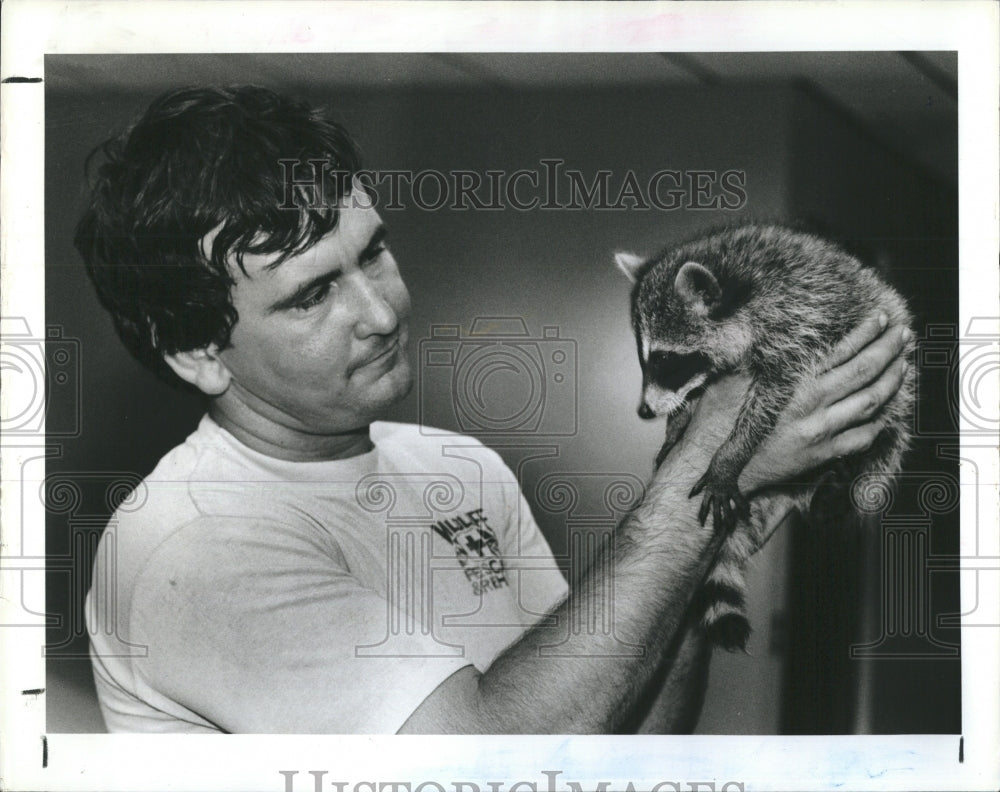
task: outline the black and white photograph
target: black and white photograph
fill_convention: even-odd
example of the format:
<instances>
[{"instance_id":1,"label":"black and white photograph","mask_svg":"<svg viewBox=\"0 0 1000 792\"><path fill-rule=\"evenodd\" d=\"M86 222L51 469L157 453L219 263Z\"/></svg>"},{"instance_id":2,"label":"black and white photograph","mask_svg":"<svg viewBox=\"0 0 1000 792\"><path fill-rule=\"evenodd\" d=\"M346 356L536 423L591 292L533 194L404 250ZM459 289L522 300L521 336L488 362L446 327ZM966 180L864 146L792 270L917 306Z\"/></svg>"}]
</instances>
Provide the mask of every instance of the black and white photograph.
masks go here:
<instances>
[{"instance_id":1,"label":"black and white photograph","mask_svg":"<svg viewBox=\"0 0 1000 792\"><path fill-rule=\"evenodd\" d=\"M760 31L779 3L515 3L258 4L221 30L227 3L150 3L147 17L113 3L90 4L94 15L48 9L61 35L37 36L39 72L4 71L4 247L34 261L5 260L3 317L4 701L0 733L19 733L4 770L12 789L229 789L499 792L576 789L988 789L996 781L998 596L996 509L1000 308L997 304L996 117L969 86L969 64L996 63L996 36L957 40L957 31L996 23L995 7L955 2L953 32L936 4L914 30L878 38L887 14L857 7L844 13L874 26L845 47L843 27L790 11L785 35ZM17 193L10 158L30 138L38 171ZM84 45L66 15L108 39Z\"/></svg>"}]
</instances>

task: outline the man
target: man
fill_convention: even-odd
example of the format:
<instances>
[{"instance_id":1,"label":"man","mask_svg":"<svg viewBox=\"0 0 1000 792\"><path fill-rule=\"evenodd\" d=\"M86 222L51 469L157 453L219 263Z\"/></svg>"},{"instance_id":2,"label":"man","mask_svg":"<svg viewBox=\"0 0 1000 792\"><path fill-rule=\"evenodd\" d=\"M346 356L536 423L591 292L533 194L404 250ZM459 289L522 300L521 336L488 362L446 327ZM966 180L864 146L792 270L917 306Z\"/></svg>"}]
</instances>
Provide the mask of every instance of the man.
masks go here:
<instances>
[{"instance_id":1,"label":"man","mask_svg":"<svg viewBox=\"0 0 1000 792\"><path fill-rule=\"evenodd\" d=\"M539 733L544 732L689 731L697 721L709 652L689 605L723 537L699 524L688 492L731 426L747 383L732 377L709 387L683 439L662 464L641 506L619 527L609 557L589 570L569 594L511 473L494 453L463 436L429 437L415 427L377 421L413 384L407 354L409 299L379 217L355 179L359 160L346 133L319 111L259 88L181 90L159 98L126 134L107 144L75 242L125 344L145 364L206 394L209 412L188 440L164 457L130 503L116 514L102 540L88 602L94 670L104 718L113 731ZM869 446L878 432L877 410L900 385L903 336L872 317L831 357L831 369L801 391L739 481L748 494ZM321 201L301 183L289 197L288 160L329 167ZM604 612L614 596L614 634L567 629L578 614Z\"/></svg>"}]
</instances>

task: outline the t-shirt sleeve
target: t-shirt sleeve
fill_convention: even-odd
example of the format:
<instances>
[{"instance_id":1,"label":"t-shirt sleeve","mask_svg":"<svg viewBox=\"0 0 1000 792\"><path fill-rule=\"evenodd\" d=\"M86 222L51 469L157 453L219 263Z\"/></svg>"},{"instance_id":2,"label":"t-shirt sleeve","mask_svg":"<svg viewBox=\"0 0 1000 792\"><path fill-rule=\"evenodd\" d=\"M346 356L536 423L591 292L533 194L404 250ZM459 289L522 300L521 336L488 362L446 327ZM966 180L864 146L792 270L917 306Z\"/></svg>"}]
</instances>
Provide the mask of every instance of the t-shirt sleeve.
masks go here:
<instances>
[{"instance_id":1,"label":"t-shirt sleeve","mask_svg":"<svg viewBox=\"0 0 1000 792\"><path fill-rule=\"evenodd\" d=\"M568 590L566 579L561 571L543 534L535 522L528 504L523 495L519 495L520 504L516 520L508 526L508 538L513 537L511 544L515 548L507 558L508 569L515 570L518 582L518 597L521 608L540 617L549 612L565 598Z\"/></svg>"},{"instance_id":2,"label":"t-shirt sleeve","mask_svg":"<svg viewBox=\"0 0 1000 792\"><path fill-rule=\"evenodd\" d=\"M535 520L530 507L518 483L515 475L497 454L496 459L498 466L497 475L504 483L504 500L506 507L503 535L504 562L509 574L516 580L520 610L536 615L534 622L549 612L565 598L568 588L566 580L544 535Z\"/></svg>"},{"instance_id":3,"label":"t-shirt sleeve","mask_svg":"<svg viewBox=\"0 0 1000 792\"><path fill-rule=\"evenodd\" d=\"M133 663L138 681L231 733L395 733L414 710L442 681L470 661L450 653L417 623L415 629L392 629L401 624L384 597L353 578L333 542L322 533L266 521L212 517L191 522L156 550L137 580L129 623L133 640L148 646L147 656Z\"/></svg>"}]
</instances>

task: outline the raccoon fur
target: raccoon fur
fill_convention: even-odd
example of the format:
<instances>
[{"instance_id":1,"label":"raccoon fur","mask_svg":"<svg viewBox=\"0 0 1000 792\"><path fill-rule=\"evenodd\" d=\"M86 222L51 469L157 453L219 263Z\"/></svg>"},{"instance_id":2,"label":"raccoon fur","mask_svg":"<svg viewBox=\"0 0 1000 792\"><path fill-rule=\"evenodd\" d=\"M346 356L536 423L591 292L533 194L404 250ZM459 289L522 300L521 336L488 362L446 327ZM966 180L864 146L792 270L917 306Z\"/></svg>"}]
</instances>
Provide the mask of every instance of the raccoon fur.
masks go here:
<instances>
[{"instance_id":1,"label":"raccoon fur","mask_svg":"<svg viewBox=\"0 0 1000 792\"><path fill-rule=\"evenodd\" d=\"M767 514L790 503L801 511L825 512L834 503L850 509L850 487L885 482L897 473L909 441L914 392L913 366L909 367L900 391L881 409L885 427L867 453L841 459L813 473L808 479L758 493L749 504L737 487L737 478L763 439L769 434L800 381L822 372L831 349L863 320L882 309L892 325L911 326L911 317L903 298L871 270L836 246L815 236L777 226L745 225L709 234L645 260L630 254L617 254L618 265L633 281L631 312L643 376L643 392L639 413L641 417L667 416L666 441L656 461L657 467L684 431L699 393L716 377L733 372L749 373L750 387L731 432L690 495L704 493L698 517L703 524L711 511L716 529L729 532L700 592L705 630L711 641L730 650L745 649L751 631L745 610L745 564L766 538Z\"/></svg>"}]
</instances>

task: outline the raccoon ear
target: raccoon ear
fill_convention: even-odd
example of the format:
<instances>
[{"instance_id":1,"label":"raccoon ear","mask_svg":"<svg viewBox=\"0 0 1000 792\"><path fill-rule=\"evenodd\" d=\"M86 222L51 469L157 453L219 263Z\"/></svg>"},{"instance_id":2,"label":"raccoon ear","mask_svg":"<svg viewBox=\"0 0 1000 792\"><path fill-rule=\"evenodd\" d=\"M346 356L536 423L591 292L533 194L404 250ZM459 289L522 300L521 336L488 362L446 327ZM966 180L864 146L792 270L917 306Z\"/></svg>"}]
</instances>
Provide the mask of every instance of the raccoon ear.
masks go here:
<instances>
[{"instance_id":1,"label":"raccoon ear","mask_svg":"<svg viewBox=\"0 0 1000 792\"><path fill-rule=\"evenodd\" d=\"M689 261L680 268L675 279L675 292L693 312L699 315L707 315L718 304L721 297L721 289L715 276L705 267L697 262Z\"/></svg>"},{"instance_id":2,"label":"raccoon ear","mask_svg":"<svg viewBox=\"0 0 1000 792\"><path fill-rule=\"evenodd\" d=\"M634 284L637 280L637 273L644 261L641 257L629 252L619 252L615 254L615 261L617 266Z\"/></svg>"}]
</instances>

